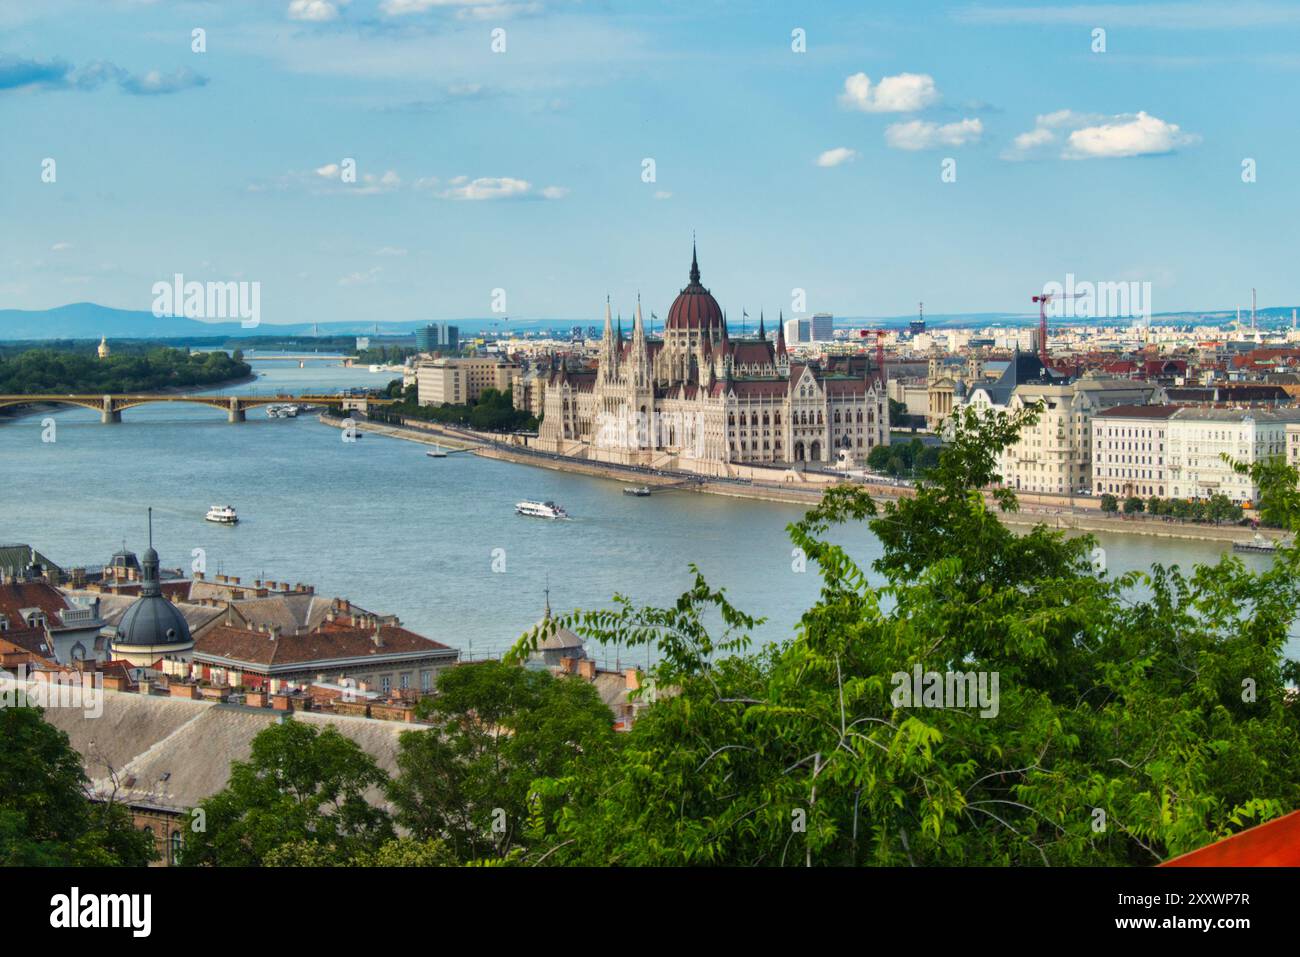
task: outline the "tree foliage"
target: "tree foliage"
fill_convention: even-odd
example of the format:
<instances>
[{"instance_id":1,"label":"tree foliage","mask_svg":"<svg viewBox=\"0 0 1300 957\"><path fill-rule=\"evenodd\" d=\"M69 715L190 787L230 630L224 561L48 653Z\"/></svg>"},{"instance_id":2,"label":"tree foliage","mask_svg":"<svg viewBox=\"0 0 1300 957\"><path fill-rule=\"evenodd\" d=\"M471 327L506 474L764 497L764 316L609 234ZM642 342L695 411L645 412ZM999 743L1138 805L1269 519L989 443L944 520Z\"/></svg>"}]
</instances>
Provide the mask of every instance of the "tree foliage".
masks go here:
<instances>
[{"instance_id":1,"label":"tree foliage","mask_svg":"<svg viewBox=\"0 0 1300 957\"><path fill-rule=\"evenodd\" d=\"M1257 574L1229 554L1216 565L1109 576L1092 565L1093 540L1036 527L1026 535L1011 532L979 492L995 482L997 456L1040 412L1030 408L982 419L957 413L949 446L916 495L878 508L860 488L838 486L789 531L792 541L822 570L822 592L789 641L752 652L746 649L753 622L700 577L671 609L636 608L622 599L614 609L573 614L562 622L597 641L653 645L660 655L651 684L665 690L618 748L571 765L567 773L533 782L552 808L522 860L552 864L931 865L1151 865L1300 806L1300 723L1284 686L1295 670L1282 653L1299 598L1298 551L1284 547L1272 568ZM925 672L998 676L995 715L970 706L917 707L897 700L898 677ZM885 547L870 573L833 541L836 526L865 519ZM1014 491L998 489L994 509L1016 509ZM515 651L522 655L537 639L530 635Z\"/></svg>"},{"instance_id":2,"label":"tree foliage","mask_svg":"<svg viewBox=\"0 0 1300 957\"><path fill-rule=\"evenodd\" d=\"M142 866L155 858L156 850L150 835L134 829L128 809L112 801L91 802L87 790L88 783L79 755L72 749L66 734L43 719L40 707L0 707L0 866Z\"/></svg>"}]
</instances>

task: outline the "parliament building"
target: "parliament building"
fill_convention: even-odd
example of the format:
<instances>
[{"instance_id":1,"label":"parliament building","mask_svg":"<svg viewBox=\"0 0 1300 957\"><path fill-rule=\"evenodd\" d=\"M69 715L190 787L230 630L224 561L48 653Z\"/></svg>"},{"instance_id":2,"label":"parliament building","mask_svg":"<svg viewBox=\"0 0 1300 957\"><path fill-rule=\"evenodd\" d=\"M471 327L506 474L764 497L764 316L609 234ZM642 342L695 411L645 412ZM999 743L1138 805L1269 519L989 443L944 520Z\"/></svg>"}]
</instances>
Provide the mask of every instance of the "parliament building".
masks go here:
<instances>
[{"instance_id":1,"label":"parliament building","mask_svg":"<svg viewBox=\"0 0 1300 957\"><path fill-rule=\"evenodd\" d=\"M544 451L602 461L725 476L739 472L734 466L861 465L872 448L889 442L885 373L864 355L829 358L824 364L793 359L787 351L782 322L777 322L775 340L767 338L761 318L757 338L731 338L720 304L701 283L698 260L693 250L689 282L670 306L661 338L648 336L638 299L630 340L615 330L607 301L603 334L596 367L576 371L556 361L543 379L543 419L535 447Z\"/></svg>"}]
</instances>

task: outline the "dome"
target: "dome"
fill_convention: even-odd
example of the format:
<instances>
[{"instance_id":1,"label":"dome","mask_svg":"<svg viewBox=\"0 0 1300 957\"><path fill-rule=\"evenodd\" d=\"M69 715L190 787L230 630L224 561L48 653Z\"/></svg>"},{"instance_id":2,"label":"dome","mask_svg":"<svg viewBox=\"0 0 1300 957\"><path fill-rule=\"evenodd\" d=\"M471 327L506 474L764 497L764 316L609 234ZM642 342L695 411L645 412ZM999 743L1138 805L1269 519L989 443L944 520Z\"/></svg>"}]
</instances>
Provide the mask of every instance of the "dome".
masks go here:
<instances>
[{"instance_id":1,"label":"dome","mask_svg":"<svg viewBox=\"0 0 1300 957\"><path fill-rule=\"evenodd\" d=\"M705 330L716 331L720 335L725 323L722 311L716 300L700 282L700 273L694 248L689 283L679 294L670 307L665 324L665 330Z\"/></svg>"},{"instance_id":2,"label":"dome","mask_svg":"<svg viewBox=\"0 0 1300 957\"><path fill-rule=\"evenodd\" d=\"M114 651L129 659L133 655L141 655L150 658L160 655L190 650L194 645L188 624L181 611L161 593L159 581L159 557L151 546L143 555L141 593L139 598L129 606L118 624L115 638L112 643Z\"/></svg>"},{"instance_id":3,"label":"dome","mask_svg":"<svg viewBox=\"0 0 1300 957\"><path fill-rule=\"evenodd\" d=\"M529 665L535 668L541 667L552 668L559 667L563 658L586 659L585 641L570 629L559 627L553 621L548 597L543 618L534 625L534 633L546 636L539 641L536 648L530 656Z\"/></svg>"}]
</instances>

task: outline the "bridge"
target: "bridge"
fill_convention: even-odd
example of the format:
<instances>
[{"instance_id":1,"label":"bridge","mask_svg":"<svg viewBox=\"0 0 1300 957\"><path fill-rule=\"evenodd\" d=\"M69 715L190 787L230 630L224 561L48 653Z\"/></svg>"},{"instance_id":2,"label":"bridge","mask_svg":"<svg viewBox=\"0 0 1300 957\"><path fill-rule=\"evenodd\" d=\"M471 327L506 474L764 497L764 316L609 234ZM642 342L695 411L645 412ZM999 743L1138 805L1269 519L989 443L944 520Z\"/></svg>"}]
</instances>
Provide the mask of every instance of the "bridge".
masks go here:
<instances>
[{"instance_id":1,"label":"bridge","mask_svg":"<svg viewBox=\"0 0 1300 957\"><path fill-rule=\"evenodd\" d=\"M242 355L245 362L293 361L336 360L350 362L355 362L359 357L355 355L327 354L312 353L260 355L254 352L246 352Z\"/></svg>"},{"instance_id":2,"label":"bridge","mask_svg":"<svg viewBox=\"0 0 1300 957\"><path fill-rule=\"evenodd\" d=\"M122 410L142 405L158 403L187 403L205 405L226 411L230 422L246 421L246 409L276 404L311 404L337 406L343 411L358 411L366 415L371 405L388 405L398 401L393 399L379 399L366 396L312 395L273 395L261 396L239 395L131 394L114 394L94 395L18 394L14 395L0 395L0 407L31 404L55 404L74 405L99 411L103 423L120 422Z\"/></svg>"}]
</instances>

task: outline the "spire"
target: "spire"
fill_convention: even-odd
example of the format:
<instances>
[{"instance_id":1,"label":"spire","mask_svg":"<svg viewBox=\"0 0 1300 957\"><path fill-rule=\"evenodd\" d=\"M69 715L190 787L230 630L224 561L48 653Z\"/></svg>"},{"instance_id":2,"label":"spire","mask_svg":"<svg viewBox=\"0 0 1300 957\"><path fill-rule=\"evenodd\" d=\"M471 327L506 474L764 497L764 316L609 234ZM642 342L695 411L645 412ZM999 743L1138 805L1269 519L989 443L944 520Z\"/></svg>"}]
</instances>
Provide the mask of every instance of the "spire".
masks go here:
<instances>
[{"instance_id":1,"label":"spire","mask_svg":"<svg viewBox=\"0 0 1300 957\"><path fill-rule=\"evenodd\" d=\"M152 509L148 508L148 516L149 544L142 561L141 597L156 596L160 594L159 575L159 558L152 545Z\"/></svg>"},{"instance_id":2,"label":"spire","mask_svg":"<svg viewBox=\"0 0 1300 957\"><path fill-rule=\"evenodd\" d=\"M699 285L700 280L700 271L698 265L695 240L693 235L692 250L692 261L690 273L690 283Z\"/></svg>"},{"instance_id":3,"label":"spire","mask_svg":"<svg viewBox=\"0 0 1300 957\"><path fill-rule=\"evenodd\" d=\"M778 355L783 355L787 353L784 335L784 331L783 309L779 315L776 343L776 351Z\"/></svg>"},{"instance_id":4,"label":"spire","mask_svg":"<svg viewBox=\"0 0 1300 957\"><path fill-rule=\"evenodd\" d=\"M612 323L610 297L607 293L604 326L604 337L609 338L612 333Z\"/></svg>"},{"instance_id":5,"label":"spire","mask_svg":"<svg viewBox=\"0 0 1300 957\"><path fill-rule=\"evenodd\" d=\"M765 340L765 333L763 311L760 309L760 321L758 329L758 338L760 341Z\"/></svg>"}]
</instances>

